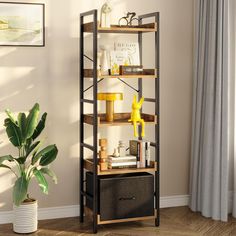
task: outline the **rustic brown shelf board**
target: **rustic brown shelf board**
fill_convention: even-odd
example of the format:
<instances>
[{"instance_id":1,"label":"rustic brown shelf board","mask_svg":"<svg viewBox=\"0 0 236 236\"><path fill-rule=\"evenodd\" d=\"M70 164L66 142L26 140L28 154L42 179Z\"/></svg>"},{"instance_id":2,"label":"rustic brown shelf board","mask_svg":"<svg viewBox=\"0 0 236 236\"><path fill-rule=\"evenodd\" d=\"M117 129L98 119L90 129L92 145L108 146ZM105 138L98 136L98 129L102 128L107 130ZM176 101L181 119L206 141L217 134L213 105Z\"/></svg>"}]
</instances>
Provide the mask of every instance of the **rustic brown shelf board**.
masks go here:
<instances>
[{"instance_id":1,"label":"rustic brown shelf board","mask_svg":"<svg viewBox=\"0 0 236 236\"><path fill-rule=\"evenodd\" d=\"M98 23L97 29L99 33L124 33L133 34L141 32L145 33L146 32L156 32L157 30L157 25L158 24L154 23L143 24L138 27L126 27L122 26L122 27L117 26L107 27L100 27L98 21L97 25ZM85 23L83 26L84 32L87 32L92 33L93 31L93 22L88 22L90 23Z\"/></svg>"},{"instance_id":2,"label":"rustic brown shelf board","mask_svg":"<svg viewBox=\"0 0 236 236\"><path fill-rule=\"evenodd\" d=\"M138 74L134 75L99 75L99 73L97 73L97 78L101 79L104 78L122 78L130 79L135 78L152 79L158 78L157 77L157 69L144 69L143 72L143 74L139 75ZM91 69L84 69L84 77L87 78L92 78L93 76L93 70Z\"/></svg>"},{"instance_id":3,"label":"rustic brown shelf board","mask_svg":"<svg viewBox=\"0 0 236 236\"><path fill-rule=\"evenodd\" d=\"M97 219L98 225L106 224L119 223L123 222L138 221L149 220L154 219L156 218L155 214L154 216L149 216L139 217L129 218L119 219L111 220L101 221L100 219L100 215L98 215Z\"/></svg>"},{"instance_id":4,"label":"rustic brown shelf board","mask_svg":"<svg viewBox=\"0 0 236 236\"><path fill-rule=\"evenodd\" d=\"M99 113L97 118L98 122L98 126L119 126L128 125L132 125L132 123L127 121L130 119L130 113L115 113L114 116L114 120L113 122L109 122L105 120L105 113ZM141 116L142 120L143 118L145 122L147 124L156 124L157 122L157 117L154 115L142 113ZM92 125L93 123L93 114L85 114L84 117L84 123Z\"/></svg>"},{"instance_id":5,"label":"rustic brown shelf board","mask_svg":"<svg viewBox=\"0 0 236 236\"><path fill-rule=\"evenodd\" d=\"M100 220L100 215L97 216L98 224L100 225L104 224L119 223L123 222L138 221L146 220L155 219L155 218L157 214L157 210L155 208L154 210L154 215L152 216L136 217L132 218L118 219L112 220L108 220L104 221ZM85 207L85 214L88 218L92 220L93 218L93 210L85 206L84 209Z\"/></svg>"},{"instance_id":6,"label":"rustic brown shelf board","mask_svg":"<svg viewBox=\"0 0 236 236\"><path fill-rule=\"evenodd\" d=\"M148 172L153 172L157 170L157 163L153 161L151 163L151 167L145 168L131 168L113 169L109 169L104 171L100 171L99 164L97 167L97 174L100 175L109 175L120 174L131 173ZM84 168L89 171L93 172L93 159L85 159L84 162Z\"/></svg>"}]
</instances>

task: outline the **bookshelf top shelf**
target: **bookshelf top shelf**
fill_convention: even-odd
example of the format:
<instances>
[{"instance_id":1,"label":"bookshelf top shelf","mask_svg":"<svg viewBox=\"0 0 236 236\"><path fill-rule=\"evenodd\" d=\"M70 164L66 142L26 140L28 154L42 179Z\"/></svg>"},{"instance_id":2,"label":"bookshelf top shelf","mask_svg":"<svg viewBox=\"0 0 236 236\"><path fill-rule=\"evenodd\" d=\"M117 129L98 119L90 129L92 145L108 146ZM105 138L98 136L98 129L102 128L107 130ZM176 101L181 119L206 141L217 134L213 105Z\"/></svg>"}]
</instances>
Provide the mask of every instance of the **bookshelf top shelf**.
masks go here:
<instances>
[{"instance_id":1,"label":"bookshelf top shelf","mask_svg":"<svg viewBox=\"0 0 236 236\"><path fill-rule=\"evenodd\" d=\"M97 29L99 33L122 33L135 34L143 32L143 33L148 32L156 32L157 30L157 23L151 23L139 25L138 27L122 26L117 26L113 25L110 27L101 27L99 26L99 22L97 22ZM86 23L82 26L84 27L84 32L87 32L92 33L93 31L93 22L88 22L90 23Z\"/></svg>"}]
</instances>

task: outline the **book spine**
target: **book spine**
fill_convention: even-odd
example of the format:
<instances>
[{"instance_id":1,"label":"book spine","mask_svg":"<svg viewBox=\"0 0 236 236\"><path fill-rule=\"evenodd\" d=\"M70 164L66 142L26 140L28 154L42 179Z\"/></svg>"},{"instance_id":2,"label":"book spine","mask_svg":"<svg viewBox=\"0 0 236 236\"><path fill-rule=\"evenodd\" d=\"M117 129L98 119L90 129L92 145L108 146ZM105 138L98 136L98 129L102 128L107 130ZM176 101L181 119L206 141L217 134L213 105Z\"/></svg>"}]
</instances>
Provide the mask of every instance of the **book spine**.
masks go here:
<instances>
[{"instance_id":1,"label":"book spine","mask_svg":"<svg viewBox=\"0 0 236 236\"><path fill-rule=\"evenodd\" d=\"M140 163L140 142L138 142L137 145L137 168L141 168Z\"/></svg>"},{"instance_id":2,"label":"book spine","mask_svg":"<svg viewBox=\"0 0 236 236\"><path fill-rule=\"evenodd\" d=\"M109 169L119 169L132 168L137 168L137 165L125 166L126 165L122 166L117 166L113 167L112 165L112 168Z\"/></svg>"},{"instance_id":3,"label":"book spine","mask_svg":"<svg viewBox=\"0 0 236 236\"><path fill-rule=\"evenodd\" d=\"M136 165L137 162L135 161L131 161L133 162L123 162L113 163L109 162L109 165L112 166L117 166L128 165L126 166L131 165Z\"/></svg>"},{"instance_id":4,"label":"book spine","mask_svg":"<svg viewBox=\"0 0 236 236\"><path fill-rule=\"evenodd\" d=\"M146 159L145 157L146 161L146 167L150 167L151 165L150 161L151 163L150 153L150 142L146 142L145 145L145 155Z\"/></svg>"},{"instance_id":5,"label":"book spine","mask_svg":"<svg viewBox=\"0 0 236 236\"><path fill-rule=\"evenodd\" d=\"M146 166L145 150L145 141L141 141L142 148L141 152L142 150L142 168L145 168Z\"/></svg>"}]
</instances>

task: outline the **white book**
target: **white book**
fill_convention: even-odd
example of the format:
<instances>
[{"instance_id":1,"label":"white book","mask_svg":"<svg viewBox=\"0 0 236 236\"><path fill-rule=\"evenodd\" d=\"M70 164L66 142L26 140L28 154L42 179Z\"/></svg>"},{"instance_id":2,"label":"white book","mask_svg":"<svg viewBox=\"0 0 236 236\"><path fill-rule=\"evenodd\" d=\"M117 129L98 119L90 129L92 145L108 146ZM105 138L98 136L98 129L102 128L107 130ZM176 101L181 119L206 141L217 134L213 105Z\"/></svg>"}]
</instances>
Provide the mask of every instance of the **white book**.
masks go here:
<instances>
[{"instance_id":1,"label":"white book","mask_svg":"<svg viewBox=\"0 0 236 236\"><path fill-rule=\"evenodd\" d=\"M108 163L110 167L111 166L113 167L120 166L132 166L137 164L136 160L135 162L128 162L114 163Z\"/></svg>"},{"instance_id":2,"label":"white book","mask_svg":"<svg viewBox=\"0 0 236 236\"><path fill-rule=\"evenodd\" d=\"M124 51L128 53L128 58L130 66L131 65L140 65L140 57L139 46L138 42L127 42L123 41L121 42L116 42L114 43L114 47L116 51Z\"/></svg>"},{"instance_id":3,"label":"white book","mask_svg":"<svg viewBox=\"0 0 236 236\"><path fill-rule=\"evenodd\" d=\"M129 156L115 157L111 156L107 158L111 160L117 160L115 161L120 160L134 160L135 159L136 161L136 156L130 155Z\"/></svg>"}]
</instances>

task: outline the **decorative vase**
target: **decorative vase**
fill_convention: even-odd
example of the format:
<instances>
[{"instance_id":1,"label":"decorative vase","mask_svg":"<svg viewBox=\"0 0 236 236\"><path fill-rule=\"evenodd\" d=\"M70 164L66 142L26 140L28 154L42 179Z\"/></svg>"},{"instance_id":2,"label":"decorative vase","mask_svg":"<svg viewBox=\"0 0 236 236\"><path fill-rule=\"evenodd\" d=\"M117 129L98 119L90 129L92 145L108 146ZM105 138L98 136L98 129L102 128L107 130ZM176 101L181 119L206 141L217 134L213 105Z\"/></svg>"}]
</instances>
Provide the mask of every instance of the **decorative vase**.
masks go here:
<instances>
[{"instance_id":1,"label":"decorative vase","mask_svg":"<svg viewBox=\"0 0 236 236\"><path fill-rule=\"evenodd\" d=\"M106 47L101 46L101 63L100 61L101 65L101 75L109 75L109 69L108 60Z\"/></svg>"},{"instance_id":2,"label":"decorative vase","mask_svg":"<svg viewBox=\"0 0 236 236\"><path fill-rule=\"evenodd\" d=\"M17 233L31 233L37 231L38 225L38 220L37 211L38 207L37 200L33 199L32 200L34 201L26 202L23 203L19 206L17 206L13 205L14 218L13 225L13 231Z\"/></svg>"}]
</instances>

